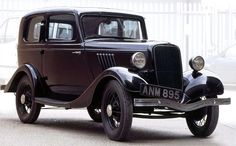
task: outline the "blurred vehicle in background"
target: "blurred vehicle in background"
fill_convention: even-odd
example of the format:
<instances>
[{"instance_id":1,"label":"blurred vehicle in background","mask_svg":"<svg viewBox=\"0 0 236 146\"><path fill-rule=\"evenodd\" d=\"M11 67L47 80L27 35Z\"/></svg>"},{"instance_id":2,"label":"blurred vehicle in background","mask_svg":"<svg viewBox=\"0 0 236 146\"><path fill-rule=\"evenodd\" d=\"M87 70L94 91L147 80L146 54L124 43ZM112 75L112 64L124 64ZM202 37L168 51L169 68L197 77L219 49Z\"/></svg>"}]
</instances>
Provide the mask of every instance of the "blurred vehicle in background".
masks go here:
<instances>
[{"instance_id":1,"label":"blurred vehicle in background","mask_svg":"<svg viewBox=\"0 0 236 146\"><path fill-rule=\"evenodd\" d=\"M1 25L0 23L0 85L6 84L12 75L15 71L17 67L17 42L19 23L19 18L17 18L13 17L15 18L9 18L3 21Z\"/></svg>"},{"instance_id":2,"label":"blurred vehicle in background","mask_svg":"<svg viewBox=\"0 0 236 146\"><path fill-rule=\"evenodd\" d=\"M217 74L222 80L225 85L228 86L236 86L236 44L233 45L225 49L223 52L216 56L208 58L206 61L206 69Z\"/></svg>"}]
</instances>

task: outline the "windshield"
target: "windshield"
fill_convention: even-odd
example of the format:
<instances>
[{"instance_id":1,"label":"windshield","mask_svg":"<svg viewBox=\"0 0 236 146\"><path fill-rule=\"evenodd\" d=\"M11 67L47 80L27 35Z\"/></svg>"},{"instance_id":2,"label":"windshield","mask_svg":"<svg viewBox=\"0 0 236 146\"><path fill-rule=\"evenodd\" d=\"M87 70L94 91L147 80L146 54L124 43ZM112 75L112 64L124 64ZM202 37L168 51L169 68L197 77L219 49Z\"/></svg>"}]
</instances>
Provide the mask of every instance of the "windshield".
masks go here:
<instances>
[{"instance_id":1,"label":"windshield","mask_svg":"<svg viewBox=\"0 0 236 146\"><path fill-rule=\"evenodd\" d=\"M140 21L135 19L125 18L110 17L100 16L84 16L82 19L83 27L85 38L85 39L94 38L112 38L131 39L139 39L139 40L143 39L143 38Z\"/></svg>"}]
</instances>

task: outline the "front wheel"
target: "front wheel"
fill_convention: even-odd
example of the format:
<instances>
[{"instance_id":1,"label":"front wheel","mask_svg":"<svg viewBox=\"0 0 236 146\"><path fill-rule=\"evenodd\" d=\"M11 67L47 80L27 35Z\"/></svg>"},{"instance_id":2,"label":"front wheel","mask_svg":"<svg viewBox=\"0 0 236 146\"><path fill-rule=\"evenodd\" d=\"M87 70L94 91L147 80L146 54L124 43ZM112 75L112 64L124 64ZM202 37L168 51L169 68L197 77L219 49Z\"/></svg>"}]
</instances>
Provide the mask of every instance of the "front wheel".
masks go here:
<instances>
[{"instance_id":1,"label":"front wheel","mask_svg":"<svg viewBox=\"0 0 236 146\"><path fill-rule=\"evenodd\" d=\"M112 80L107 85L103 94L102 104L102 108L101 112L102 116L102 120L105 132L110 139L119 141L124 140L125 140L130 130L132 124L132 120L133 108L131 97L127 94L119 83L118 81Z\"/></svg>"},{"instance_id":2,"label":"front wheel","mask_svg":"<svg viewBox=\"0 0 236 146\"><path fill-rule=\"evenodd\" d=\"M36 103L34 100L34 90L33 86L31 82L27 76L23 76L25 77L22 77L17 87L16 96L16 108L19 119L24 123L32 123L36 121L39 115L41 108L40 104Z\"/></svg>"},{"instance_id":3,"label":"front wheel","mask_svg":"<svg viewBox=\"0 0 236 146\"><path fill-rule=\"evenodd\" d=\"M218 122L219 112L219 106L208 106L210 107L206 107L190 112L186 113L186 118L187 124L189 128L193 135L194 135L197 137L206 137L212 134L214 131L216 127Z\"/></svg>"}]
</instances>

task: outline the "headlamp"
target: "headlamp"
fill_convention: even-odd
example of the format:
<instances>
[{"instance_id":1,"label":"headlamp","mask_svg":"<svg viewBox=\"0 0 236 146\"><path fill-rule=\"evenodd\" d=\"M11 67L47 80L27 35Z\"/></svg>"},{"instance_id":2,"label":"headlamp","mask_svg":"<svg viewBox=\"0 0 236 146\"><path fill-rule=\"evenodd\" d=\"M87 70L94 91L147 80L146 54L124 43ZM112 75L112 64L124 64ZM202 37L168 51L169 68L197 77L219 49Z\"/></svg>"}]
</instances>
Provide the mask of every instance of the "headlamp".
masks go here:
<instances>
[{"instance_id":1,"label":"headlamp","mask_svg":"<svg viewBox=\"0 0 236 146\"><path fill-rule=\"evenodd\" d=\"M203 58L204 57L198 56L195 57L191 59L190 58L189 64L191 68L195 71L199 71L203 69L205 64L205 62Z\"/></svg>"},{"instance_id":2,"label":"headlamp","mask_svg":"<svg viewBox=\"0 0 236 146\"><path fill-rule=\"evenodd\" d=\"M137 52L133 54L131 58L131 61L134 66L139 69L142 69L146 64L146 58L144 53L140 52Z\"/></svg>"}]
</instances>

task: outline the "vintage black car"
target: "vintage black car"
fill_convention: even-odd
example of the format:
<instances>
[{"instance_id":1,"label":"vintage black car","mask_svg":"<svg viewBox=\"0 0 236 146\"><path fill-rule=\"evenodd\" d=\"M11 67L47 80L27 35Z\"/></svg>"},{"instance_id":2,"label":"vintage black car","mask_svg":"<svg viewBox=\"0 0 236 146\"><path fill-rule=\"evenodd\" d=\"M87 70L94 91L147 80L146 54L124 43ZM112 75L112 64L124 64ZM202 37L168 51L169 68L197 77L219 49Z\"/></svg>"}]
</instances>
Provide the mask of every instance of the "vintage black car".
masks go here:
<instances>
[{"instance_id":1,"label":"vintage black car","mask_svg":"<svg viewBox=\"0 0 236 146\"><path fill-rule=\"evenodd\" d=\"M49 9L33 12L24 16L21 21L19 33L18 48L18 59L19 67L9 82L5 87L5 92L16 92L16 107L19 118L23 123L32 123L36 121L39 115L41 108L47 105L62 107L66 109L87 107L88 112L90 116L94 121L103 123L105 132L110 139L115 140L125 140L131 127L133 117L144 118L171 118L182 117L186 119L189 128L194 135L198 137L208 137L215 129L218 121L219 109L218 105L230 104L230 98L217 98L217 95L223 94L224 90L222 82L212 73L203 70L204 66L204 60L201 56L197 56L191 59L189 63L193 71L183 73L182 69L181 52L177 45L166 42L148 41L144 18L138 15L104 9L65 9Z\"/></svg>"}]
</instances>

